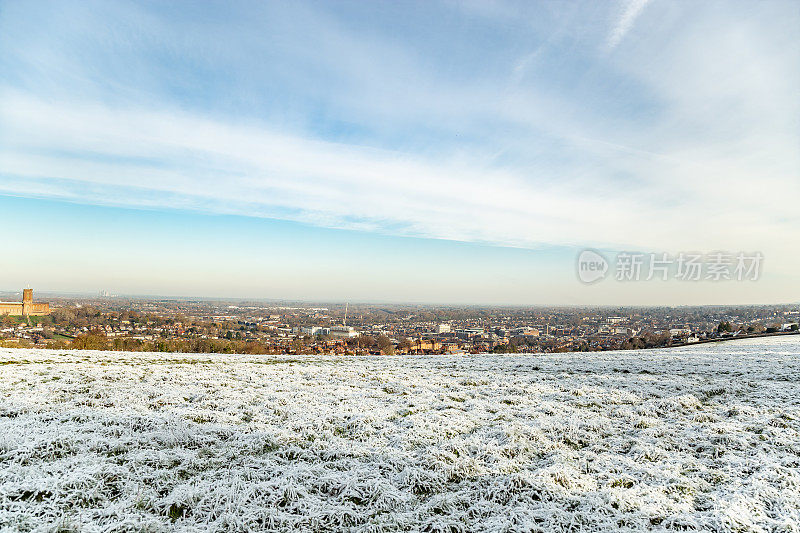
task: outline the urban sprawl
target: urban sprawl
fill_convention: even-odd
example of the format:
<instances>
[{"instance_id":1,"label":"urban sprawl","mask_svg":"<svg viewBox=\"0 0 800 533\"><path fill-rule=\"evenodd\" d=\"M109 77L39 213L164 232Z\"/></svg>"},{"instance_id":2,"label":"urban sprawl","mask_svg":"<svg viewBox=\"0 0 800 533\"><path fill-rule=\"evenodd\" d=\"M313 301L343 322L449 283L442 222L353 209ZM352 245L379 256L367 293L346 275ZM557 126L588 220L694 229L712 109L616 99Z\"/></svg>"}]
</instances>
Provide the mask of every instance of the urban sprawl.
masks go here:
<instances>
[{"instance_id":1,"label":"urban sprawl","mask_svg":"<svg viewBox=\"0 0 800 533\"><path fill-rule=\"evenodd\" d=\"M7 347L28 347L200 353L375 355L388 354L531 353L628 349L673 346L751 336L797 334L800 305L721 307L639 307L601 308L426 306L364 304L320 304L114 297L104 294L90 298L45 297L50 308L35 303L44 314L14 313L24 304L6 302L6 313L0 312L0 345ZM0 300L14 300L14 293L3 293Z\"/></svg>"}]
</instances>

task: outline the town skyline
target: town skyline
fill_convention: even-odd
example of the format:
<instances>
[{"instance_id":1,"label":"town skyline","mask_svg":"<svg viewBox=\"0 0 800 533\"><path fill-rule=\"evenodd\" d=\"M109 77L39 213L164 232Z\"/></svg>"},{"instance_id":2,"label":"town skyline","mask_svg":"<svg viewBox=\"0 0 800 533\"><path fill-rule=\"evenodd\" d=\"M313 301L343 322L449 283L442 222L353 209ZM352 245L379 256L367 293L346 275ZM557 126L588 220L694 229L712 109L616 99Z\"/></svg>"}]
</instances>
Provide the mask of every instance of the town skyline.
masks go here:
<instances>
[{"instance_id":1,"label":"town skyline","mask_svg":"<svg viewBox=\"0 0 800 533\"><path fill-rule=\"evenodd\" d=\"M136 298L104 294L87 297L51 297L47 303L33 303L33 289L25 289L22 303L0 302L0 347L33 347L42 348L205 353L375 355L420 354L536 353L678 347L694 344L797 334L800 304L747 306L630 307L622 306L469 306L279 302L162 298Z\"/></svg>"}]
</instances>

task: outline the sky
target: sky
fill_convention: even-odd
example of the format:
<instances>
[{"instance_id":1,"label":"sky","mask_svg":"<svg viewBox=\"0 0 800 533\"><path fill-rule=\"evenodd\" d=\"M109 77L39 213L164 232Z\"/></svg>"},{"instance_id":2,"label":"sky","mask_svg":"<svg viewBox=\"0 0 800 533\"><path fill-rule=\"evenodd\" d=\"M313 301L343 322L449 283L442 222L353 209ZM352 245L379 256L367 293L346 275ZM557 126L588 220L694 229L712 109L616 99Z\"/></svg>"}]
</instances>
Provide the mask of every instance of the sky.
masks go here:
<instances>
[{"instance_id":1,"label":"sky","mask_svg":"<svg viewBox=\"0 0 800 533\"><path fill-rule=\"evenodd\" d=\"M549 305L679 305L800 302L798 231L800 227L800 6L797 2L614 0L607 2L456 1L382 2L149 2L0 0L0 216L6 259L0 271L0 291L32 286L45 291L352 301ZM616 281L613 260L621 250L648 253L761 253L765 259L758 281ZM591 285L576 276L576 256L590 247L611 260L611 277Z\"/></svg>"}]
</instances>

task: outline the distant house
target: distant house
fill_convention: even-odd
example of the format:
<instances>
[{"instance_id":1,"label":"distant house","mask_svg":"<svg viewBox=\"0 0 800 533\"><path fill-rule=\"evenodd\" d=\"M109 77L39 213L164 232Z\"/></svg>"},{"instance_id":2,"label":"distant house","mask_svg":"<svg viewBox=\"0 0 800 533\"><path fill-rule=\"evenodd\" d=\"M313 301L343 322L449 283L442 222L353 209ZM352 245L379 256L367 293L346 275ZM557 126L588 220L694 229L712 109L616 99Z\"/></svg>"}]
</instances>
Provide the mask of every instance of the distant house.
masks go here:
<instances>
[{"instance_id":1,"label":"distant house","mask_svg":"<svg viewBox=\"0 0 800 533\"><path fill-rule=\"evenodd\" d=\"M443 345L442 343L434 340L429 340L420 338L412 342L409 352L414 353L421 353L428 352L428 353L441 350Z\"/></svg>"}]
</instances>

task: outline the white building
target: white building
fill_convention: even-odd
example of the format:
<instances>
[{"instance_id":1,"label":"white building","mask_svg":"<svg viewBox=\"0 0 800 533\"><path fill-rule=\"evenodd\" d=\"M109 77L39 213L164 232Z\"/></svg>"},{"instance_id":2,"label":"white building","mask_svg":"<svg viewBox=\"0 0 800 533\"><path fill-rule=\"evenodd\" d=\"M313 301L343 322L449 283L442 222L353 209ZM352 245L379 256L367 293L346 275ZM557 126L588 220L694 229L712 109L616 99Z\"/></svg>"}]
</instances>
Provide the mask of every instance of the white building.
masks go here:
<instances>
[{"instance_id":1,"label":"white building","mask_svg":"<svg viewBox=\"0 0 800 533\"><path fill-rule=\"evenodd\" d=\"M341 337L350 338L358 336L360 334L353 327L349 326L333 326L330 329L329 335L336 337Z\"/></svg>"},{"instance_id":2,"label":"white building","mask_svg":"<svg viewBox=\"0 0 800 533\"><path fill-rule=\"evenodd\" d=\"M301 327L301 333L307 335L311 336L318 335L325 335L330 334L330 329L325 327L315 326L308 327Z\"/></svg>"}]
</instances>

